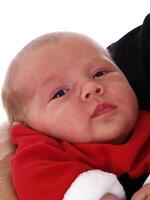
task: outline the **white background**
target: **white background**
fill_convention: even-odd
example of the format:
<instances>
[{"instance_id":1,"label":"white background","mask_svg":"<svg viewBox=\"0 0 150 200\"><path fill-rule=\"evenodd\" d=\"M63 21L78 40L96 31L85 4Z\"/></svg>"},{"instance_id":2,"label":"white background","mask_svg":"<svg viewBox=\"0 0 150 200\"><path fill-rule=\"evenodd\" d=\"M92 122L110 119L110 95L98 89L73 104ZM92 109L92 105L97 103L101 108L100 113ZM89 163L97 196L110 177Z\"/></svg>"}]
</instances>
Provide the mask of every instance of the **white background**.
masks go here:
<instances>
[{"instance_id":1,"label":"white background","mask_svg":"<svg viewBox=\"0 0 150 200\"><path fill-rule=\"evenodd\" d=\"M11 0L0 0L0 91L2 86L2 85L7 68L11 60L20 49L27 43L34 38L40 35L48 32L57 31L73 31L82 33L86 34L95 39L99 42L105 47L113 42L117 40L122 36L129 31L142 23L145 17L150 11L150 0ZM6 119L5 113L3 109L1 101L0 102L0 123Z\"/></svg>"}]
</instances>

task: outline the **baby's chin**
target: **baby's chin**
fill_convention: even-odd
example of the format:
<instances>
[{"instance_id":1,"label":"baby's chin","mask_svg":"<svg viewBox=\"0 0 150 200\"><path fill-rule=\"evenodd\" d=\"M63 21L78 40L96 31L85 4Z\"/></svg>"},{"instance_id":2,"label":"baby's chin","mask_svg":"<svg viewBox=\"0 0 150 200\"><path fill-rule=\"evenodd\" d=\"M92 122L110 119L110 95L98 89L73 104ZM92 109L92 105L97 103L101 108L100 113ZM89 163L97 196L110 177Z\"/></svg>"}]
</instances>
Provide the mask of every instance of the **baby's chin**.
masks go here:
<instances>
[{"instance_id":1,"label":"baby's chin","mask_svg":"<svg viewBox=\"0 0 150 200\"><path fill-rule=\"evenodd\" d=\"M106 144L119 145L127 143L131 136L131 133L125 133L123 134L122 134L116 137L112 138L112 137L110 138L108 137L104 139L105 138L101 139L103 138L94 138L90 140L85 142L86 143L93 143Z\"/></svg>"},{"instance_id":2,"label":"baby's chin","mask_svg":"<svg viewBox=\"0 0 150 200\"><path fill-rule=\"evenodd\" d=\"M121 137L116 138L106 141L102 142L104 143L116 145L119 145L127 143L130 138L131 134L127 134L123 135L119 136Z\"/></svg>"}]
</instances>

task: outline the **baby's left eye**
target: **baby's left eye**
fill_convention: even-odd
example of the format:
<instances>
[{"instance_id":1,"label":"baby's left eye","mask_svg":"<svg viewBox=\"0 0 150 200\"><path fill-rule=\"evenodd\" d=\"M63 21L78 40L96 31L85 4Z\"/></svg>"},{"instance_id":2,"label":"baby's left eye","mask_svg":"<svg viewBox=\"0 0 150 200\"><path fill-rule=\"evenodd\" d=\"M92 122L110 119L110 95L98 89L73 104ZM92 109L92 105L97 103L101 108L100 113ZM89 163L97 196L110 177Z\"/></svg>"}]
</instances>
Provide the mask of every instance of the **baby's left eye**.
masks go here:
<instances>
[{"instance_id":1,"label":"baby's left eye","mask_svg":"<svg viewBox=\"0 0 150 200\"><path fill-rule=\"evenodd\" d=\"M93 75L93 79L94 78L100 77L106 74L106 71L98 71Z\"/></svg>"}]
</instances>

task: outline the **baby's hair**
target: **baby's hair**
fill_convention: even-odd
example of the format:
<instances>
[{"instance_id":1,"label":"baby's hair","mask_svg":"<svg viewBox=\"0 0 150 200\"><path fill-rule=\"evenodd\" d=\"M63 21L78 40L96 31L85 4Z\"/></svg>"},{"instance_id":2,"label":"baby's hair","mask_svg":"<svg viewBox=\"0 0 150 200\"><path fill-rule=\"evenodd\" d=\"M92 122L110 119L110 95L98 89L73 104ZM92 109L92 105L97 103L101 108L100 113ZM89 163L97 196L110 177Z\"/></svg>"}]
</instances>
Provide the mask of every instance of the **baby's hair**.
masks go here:
<instances>
[{"instance_id":1,"label":"baby's hair","mask_svg":"<svg viewBox=\"0 0 150 200\"><path fill-rule=\"evenodd\" d=\"M17 121L17 122L24 123L26 115L25 105L27 104L27 99L28 99L25 93L26 92L22 90L26 88L24 88L20 89L16 87L16 83L15 79L17 72L21 67L21 62L23 57L29 52L41 47L42 46L48 44L52 44L58 42L62 38L67 36L67 33L63 32L56 32L52 33L49 33L39 37L33 40L22 49L16 56L10 64L6 76L3 86L1 95L2 97L2 101L7 114L10 125Z\"/></svg>"},{"instance_id":2,"label":"baby's hair","mask_svg":"<svg viewBox=\"0 0 150 200\"><path fill-rule=\"evenodd\" d=\"M5 85L3 86L1 96L2 94L2 101L7 114L10 125L12 125L14 121L15 122L22 122L23 120L23 105L22 105L18 95L17 91L15 91L14 92L13 87L10 86L9 83L5 82Z\"/></svg>"},{"instance_id":3,"label":"baby's hair","mask_svg":"<svg viewBox=\"0 0 150 200\"><path fill-rule=\"evenodd\" d=\"M18 71L22 68L22 64L25 59L27 59L26 56L27 55L37 49L43 46L43 45L52 44L52 45L56 43L61 41L61 39L66 38L73 38L79 36L85 37L86 36L77 33L67 32L52 32L54 33L49 33L39 37L33 40L24 47L16 56L10 64L6 76L3 86L2 91L2 101L7 114L10 125L12 125L14 121L15 122L19 122L25 124L26 115L27 111L26 106L30 98L26 91L27 91L26 85L24 86L21 82L21 81L18 82L16 81L18 77L19 72ZM106 50L106 54L110 57L109 53ZM89 40L91 40L90 37Z\"/></svg>"},{"instance_id":4,"label":"baby's hair","mask_svg":"<svg viewBox=\"0 0 150 200\"><path fill-rule=\"evenodd\" d=\"M38 48L44 45L51 44L58 42L63 38L67 36L67 38L70 34L67 32L51 32L53 33L48 33L44 35L40 36L33 40L23 48L21 52L23 53L24 51L33 50Z\"/></svg>"}]
</instances>

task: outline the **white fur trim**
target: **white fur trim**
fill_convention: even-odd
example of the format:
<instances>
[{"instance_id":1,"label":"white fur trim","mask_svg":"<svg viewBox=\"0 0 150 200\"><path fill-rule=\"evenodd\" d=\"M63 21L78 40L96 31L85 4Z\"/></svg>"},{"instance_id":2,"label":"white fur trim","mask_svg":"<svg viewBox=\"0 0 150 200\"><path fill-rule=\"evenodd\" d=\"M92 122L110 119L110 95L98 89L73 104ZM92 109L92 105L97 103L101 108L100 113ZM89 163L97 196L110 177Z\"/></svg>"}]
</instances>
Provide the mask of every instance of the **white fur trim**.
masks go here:
<instances>
[{"instance_id":1,"label":"white fur trim","mask_svg":"<svg viewBox=\"0 0 150 200\"><path fill-rule=\"evenodd\" d=\"M150 183L150 175L149 175L144 183L144 185Z\"/></svg>"},{"instance_id":2,"label":"white fur trim","mask_svg":"<svg viewBox=\"0 0 150 200\"><path fill-rule=\"evenodd\" d=\"M104 172L100 170L90 170L88 171L83 173L78 176L67 191L64 196L63 200L98 200L104 196L105 194L110 193L114 194L120 198L121 199L125 199L125 193L122 186L119 182L116 176L116 175L110 173Z\"/></svg>"}]
</instances>

